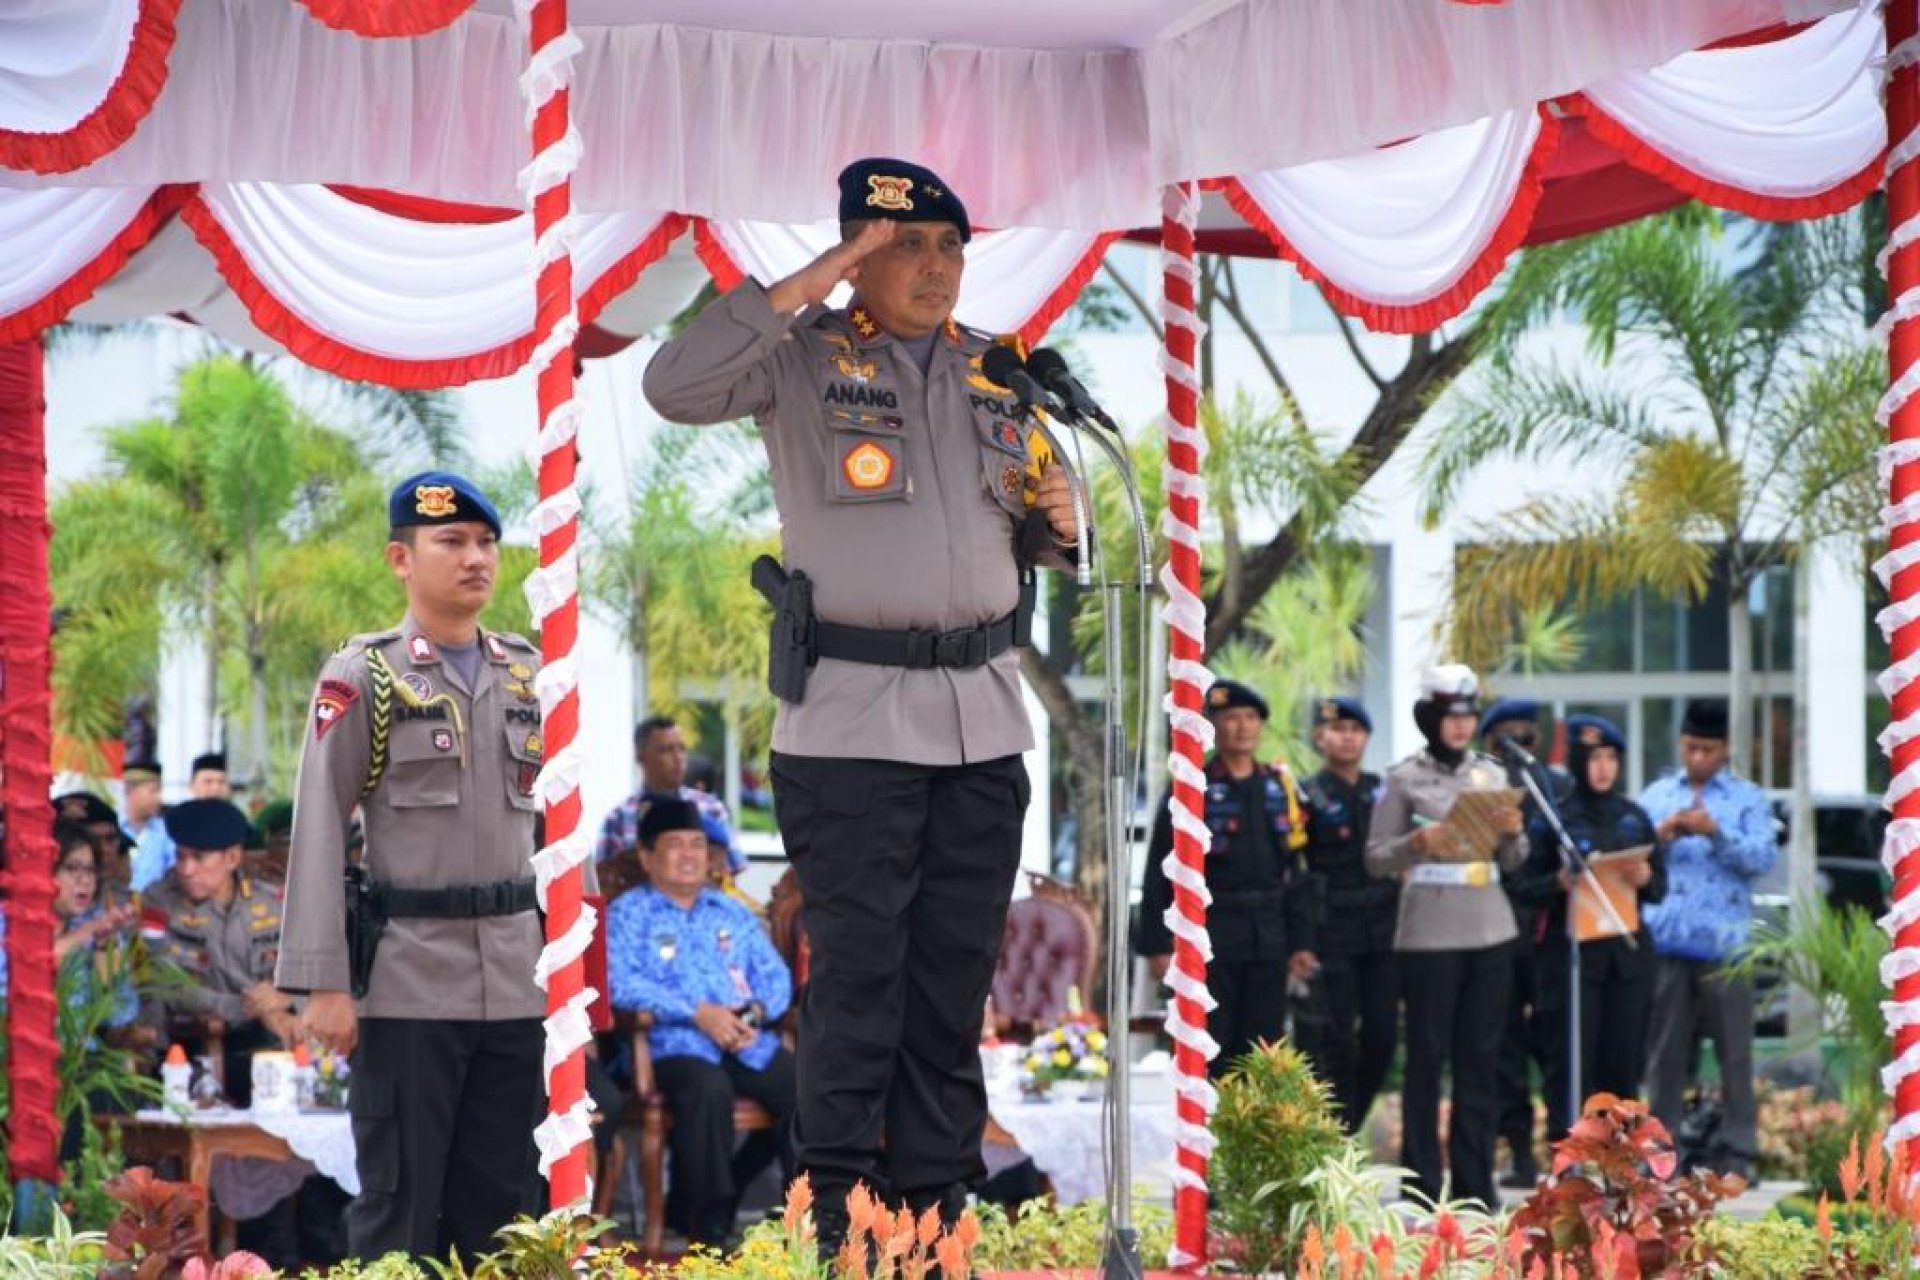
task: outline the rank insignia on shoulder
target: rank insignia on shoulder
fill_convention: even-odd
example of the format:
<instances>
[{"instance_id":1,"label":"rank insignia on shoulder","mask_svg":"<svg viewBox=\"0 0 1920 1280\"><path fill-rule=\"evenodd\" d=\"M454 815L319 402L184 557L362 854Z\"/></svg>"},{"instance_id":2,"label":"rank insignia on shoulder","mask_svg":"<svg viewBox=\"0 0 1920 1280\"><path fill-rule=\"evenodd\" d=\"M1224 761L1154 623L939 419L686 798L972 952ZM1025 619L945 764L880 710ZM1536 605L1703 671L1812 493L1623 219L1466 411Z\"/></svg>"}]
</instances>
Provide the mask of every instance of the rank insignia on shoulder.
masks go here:
<instances>
[{"instance_id":1,"label":"rank insignia on shoulder","mask_svg":"<svg viewBox=\"0 0 1920 1280\"><path fill-rule=\"evenodd\" d=\"M860 337L869 341L879 336L881 328L863 305L856 305L848 311L848 321Z\"/></svg>"},{"instance_id":2,"label":"rank insignia on shoulder","mask_svg":"<svg viewBox=\"0 0 1920 1280\"><path fill-rule=\"evenodd\" d=\"M521 681L529 680L533 674L532 669L525 664L516 662L508 665L508 673L515 679Z\"/></svg>"},{"instance_id":3,"label":"rank insignia on shoulder","mask_svg":"<svg viewBox=\"0 0 1920 1280\"><path fill-rule=\"evenodd\" d=\"M433 519L443 519L456 514L455 490L453 486L441 484L423 484L416 487L414 492L416 514Z\"/></svg>"},{"instance_id":4,"label":"rank insignia on shoulder","mask_svg":"<svg viewBox=\"0 0 1920 1280\"><path fill-rule=\"evenodd\" d=\"M436 661L436 654L433 644L425 635L415 633L408 638L408 655L414 662Z\"/></svg>"},{"instance_id":5,"label":"rank insignia on shoulder","mask_svg":"<svg viewBox=\"0 0 1920 1280\"><path fill-rule=\"evenodd\" d=\"M499 638L489 633L484 635L485 644L489 653L493 660L502 662L506 661L508 656L505 647Z\"/></svg>"},{"instance_id":6,"label":"rank insignia on shoulder","mask_svg":"<svg viewBox=\"0 0 1920 1280\"><path fill-rule=\"evenodd\" d=\"M843 472L849 484L857 490L868 491L884 487L891 481L894 471L894 459L884 448L870 441L861 443L846 454L842 463Z\"/></svg>"},{"instance_id":7,"label":"rank insignia on shoulder","mask_svg":"<svg viewBox=\"0 0 1920 1280\"><path fill-rule=\"evenodd\" d=\"M316 742L322 740L330 729L344 717L359 697L359 690L349 682L330 679L322 682L316 694L314 704L314 729Z\"/></svg>"}]
</instances>

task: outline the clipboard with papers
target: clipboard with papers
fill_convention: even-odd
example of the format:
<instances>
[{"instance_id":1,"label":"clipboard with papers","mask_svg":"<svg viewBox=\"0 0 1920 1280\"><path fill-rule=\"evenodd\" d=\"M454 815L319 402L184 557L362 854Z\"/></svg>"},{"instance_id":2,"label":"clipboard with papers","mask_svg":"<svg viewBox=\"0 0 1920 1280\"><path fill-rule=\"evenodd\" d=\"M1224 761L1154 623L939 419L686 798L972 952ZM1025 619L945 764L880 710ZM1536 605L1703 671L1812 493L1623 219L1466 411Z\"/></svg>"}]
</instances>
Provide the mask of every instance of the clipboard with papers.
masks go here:
<instances>
[{"instance_id":1,"label":"clipboard with papers","mask_svg":"<svg viewBox=\"0 0 1920 1280\"><path fill-rule=\"evenodd\" d=\"M1638 887L1626 880L1626 870L1637 864L1644 864L1655 847L1649 844L1590 856L1584 862L1592 874L1575 880L1570 898L1571 924L1576 940L1582 942L1621 936L1639 930ZM1613 910L1609 912L1599 904L1595 884Z\"/></svg>"}]
</instances>

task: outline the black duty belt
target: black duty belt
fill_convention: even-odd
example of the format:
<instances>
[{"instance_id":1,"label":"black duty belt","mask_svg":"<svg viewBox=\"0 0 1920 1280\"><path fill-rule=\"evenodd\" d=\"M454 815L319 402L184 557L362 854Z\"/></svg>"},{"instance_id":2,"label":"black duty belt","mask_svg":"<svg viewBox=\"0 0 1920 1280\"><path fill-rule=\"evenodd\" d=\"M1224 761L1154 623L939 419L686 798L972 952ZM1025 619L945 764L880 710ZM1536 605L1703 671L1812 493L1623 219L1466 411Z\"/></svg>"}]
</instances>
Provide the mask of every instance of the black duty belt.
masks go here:
<instances>
[{"instance_id":1,"label":"black duty belt","mask_svg":"<svg viewBox=\"0 0 1920 1280\"><path fill-rule=\"evenodd\" d=\"M535 910L537 905L535 882L531 877L428 890L398 888L382 885L375 887L374 896L381 913L390 918L429 918L462 919L512 915Z\"/></svg>"},{"instance_id":2,"label":"black duty belt","mask_svg":"<svg viewBox=\"0 0 1920 1280\"><path fill-rule=\"evenodd\" d=\"M945 632L925 630L887 630L849 626L816 619L813 629L816 655L839 660L916 669L939 668L978 668L1014 646L1018 609L993 622Z\"/></svg>"}]
</instances>

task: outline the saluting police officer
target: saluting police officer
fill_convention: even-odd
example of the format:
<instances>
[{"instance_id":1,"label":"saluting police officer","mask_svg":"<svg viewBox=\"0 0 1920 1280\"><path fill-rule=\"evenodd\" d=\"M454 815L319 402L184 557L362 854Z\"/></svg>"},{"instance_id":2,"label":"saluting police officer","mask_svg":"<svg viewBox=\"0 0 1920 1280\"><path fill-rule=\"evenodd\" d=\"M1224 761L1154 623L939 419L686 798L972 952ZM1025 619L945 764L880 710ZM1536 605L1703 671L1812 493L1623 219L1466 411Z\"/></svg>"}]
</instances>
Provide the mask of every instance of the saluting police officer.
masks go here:
<instances>
[{"instance_id":1,"label":"saluting police officer","mask_svg":"<svg viewBox=\"0 0 1920 1280\"><path fill-rule=\"evenodd\" d=\"M664 418L698 425L751 416L763 435L782 524L784 569L762 563L755 582L777 604L770 682L780 697L771 770L781 834L801 885L812 962L798 1035L797 1162L812 1178L823 1248L833 1250L846 1230L845 1195L858 1179L952 1220L979 1177L986 1102L976 1045L1017 865L1029 784L1019 754L1032 745L1013 647L1026 641L1034 564L1062 565L1076 532L1064 474L1017 418L1011 396L981 372L990 339L953 321L971 223L953 189L925 167L875 158L853 163L839 176L841 243L792 276L767 286L750 279L714 303L652 359L644 393ZM820 305L842 281L855 288L844 311Z\"/></svg>"},{"instance_id":2,"label":"saluting police officer","mask_svg":"<svg viewBox=\"0 0 1920 1280\"><path fill-rule=\"evenodd\" d=\"M1276 1041L1285 1034L1290 982L1306 983L1318 969L1314 932L1315 892L1299 860L1307 841L1306 817L1294 779L1284 763L1261 763L1255 754L1270 711L1263 697L1242 683L1221 679L1209 689L1205 709L1215 728L1215 750L1206 765L1205 821L1212 836L1204 873L1213 900L1206 918L1214 956L1207 969L1207 985L1218 1004L1208 1017L1208 1033L1221 1046L1208 1071L1217 1077L1259 1041ZM1147 855L1137 949L1147 957L1156 979L1164 979L1172 961L1173 937L1163 917L1172 903L1172 887L1161 864L1173 845L1171 794L1162 803Z\"/></svg>"},{"instance_id":3,"label":"saluting police officer","mask_svg":"<svg viewBox=\"0 0 1920 1280\"><path fill-rule=\"evenodd\" d=\"M1361 768L1373 725L1369 714L1355 698L1341 696L1320 701L1314 715L1313 742L1324 763L1302 788L1309 819L1305 863L1319 883L1318 954L1322 966L1313 983L1310 1033L1297 1037L1330 1087L1347 1131L1355 1132L1363 1122L1390 1068L1398 1031L1400 980L1393 942L1398 900L1398 884L1369 876L1364 858L1373 812L1381 787L1381 777Z\"/></svg>"},{"instance_id":4,"label":"saluting police officer","mask_svg":"<svg viewBox=\"0 0 1920 1280\"><path fill-rule=\"evenodd\" d=\"M489 499L459 475L429 471L402 482L391 494L386 562L405 585L409 610L397 627L352 638L328 661L316 690L297 786L279 986L312 993L306 1016L310 1030L331 1048L354 1053L350 1101L361 1191L348 1212L349 1242L354 1255L478 1253L498 1227L540 1204L532 1130L541 1118L544 995L533 980L542 934L528 863L534 848L535 782L543 757L534 647L518 636L482 630L477 619L493 598L501 522ZM364 816L366 885L354 897L361 957L377 941L370 964L350 965L344 885L349 818L358 803Z\"/></svg>"}]
</instances>

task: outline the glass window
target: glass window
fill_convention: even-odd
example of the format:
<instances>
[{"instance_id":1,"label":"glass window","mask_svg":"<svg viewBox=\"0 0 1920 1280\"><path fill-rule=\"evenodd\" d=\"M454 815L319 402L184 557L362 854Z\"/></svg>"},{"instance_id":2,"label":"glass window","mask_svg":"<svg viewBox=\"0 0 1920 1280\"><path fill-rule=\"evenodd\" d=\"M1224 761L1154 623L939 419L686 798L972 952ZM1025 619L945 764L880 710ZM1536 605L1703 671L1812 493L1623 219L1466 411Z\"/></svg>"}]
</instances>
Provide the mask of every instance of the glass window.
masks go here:
<instances>
[{"instance_id":1,"label":"glass window","mask_svg":"<svg viewBox=\"0 0 1920 1280\"><path fill-rule=\"evenodd\" d=\"M1642 722L1641 739L1637 748L1640 756L1642 787L1662 777L1676 765L1677 728L1684 711L1684 700L1673 698L1646 698L1641 703Z\"/></svg>"}]
</instances>

